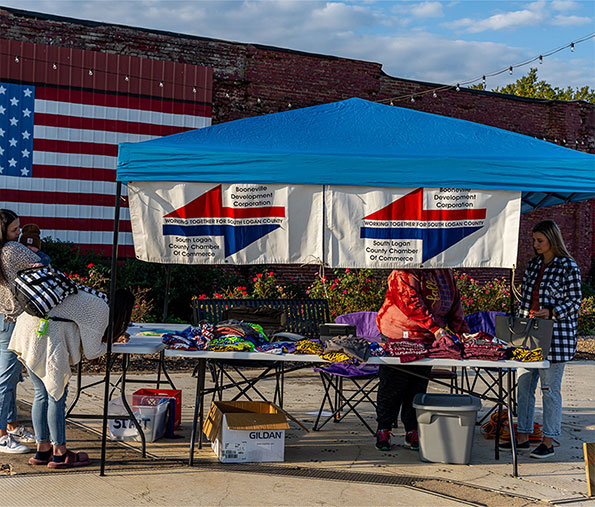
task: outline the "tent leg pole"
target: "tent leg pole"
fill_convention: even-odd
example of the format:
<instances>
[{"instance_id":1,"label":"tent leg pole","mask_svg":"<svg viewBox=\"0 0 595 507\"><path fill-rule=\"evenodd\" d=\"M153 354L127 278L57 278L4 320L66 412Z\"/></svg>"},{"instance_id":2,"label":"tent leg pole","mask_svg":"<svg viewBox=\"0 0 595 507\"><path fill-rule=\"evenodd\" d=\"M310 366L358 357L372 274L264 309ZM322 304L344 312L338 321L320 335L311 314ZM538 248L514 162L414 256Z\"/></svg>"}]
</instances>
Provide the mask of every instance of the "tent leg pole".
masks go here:
<instances>
[{"instance_id":1,"label":"tent leg pole","mask_svg":"<svg viewBox=\"0 0 595 507\"><path fill-rule=\"evenodd\" d=\"M118 237L119 231L120 204L122 187L122 183L118 180L116 188L114 226L110 279L108 337L113 336L115 304L116 281ZM100 467L100 476L105 476L105 468L108 410L108 402L110 383L111 358L112 342L109 338L107 342L106 366L104 395L104 399L102 429L102 437Z\"/></svg>"}]
</instances>

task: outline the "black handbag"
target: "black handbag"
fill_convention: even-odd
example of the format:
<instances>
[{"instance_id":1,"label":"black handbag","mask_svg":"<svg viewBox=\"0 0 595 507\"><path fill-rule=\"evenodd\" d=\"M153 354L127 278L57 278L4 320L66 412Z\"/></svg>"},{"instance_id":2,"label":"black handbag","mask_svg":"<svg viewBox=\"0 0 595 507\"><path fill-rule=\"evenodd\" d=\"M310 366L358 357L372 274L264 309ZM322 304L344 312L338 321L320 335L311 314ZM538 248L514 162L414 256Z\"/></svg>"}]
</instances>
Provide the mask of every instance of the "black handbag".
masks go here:
<instances>
[{"instance_id":1,"label":"black handbag","mask_svg":"<svg viewBox=\"0 0 595 507\"><path fill-rule=\"evenodd\" d=\"M496 318L496 337L508 343L512 346L532 349L541 348L543 357L546 358L550 349L553 331L553 320L547 319L498 315Z\"/></svg>"},{"instance_id":2,"label":"black handbag","mask_svg":"<svg viewBox=\"0 0 595 507\"><path fill-rule=\"evenodd\" d=\"M41 318L45 318L52 309L64 300L67 296L77 293L78 289L77 285L64 274L53 270L47 266L42 268L29 268L19 271L15 280L13 291L15 297L26 313Z\"/></svg>"}]
</instances>

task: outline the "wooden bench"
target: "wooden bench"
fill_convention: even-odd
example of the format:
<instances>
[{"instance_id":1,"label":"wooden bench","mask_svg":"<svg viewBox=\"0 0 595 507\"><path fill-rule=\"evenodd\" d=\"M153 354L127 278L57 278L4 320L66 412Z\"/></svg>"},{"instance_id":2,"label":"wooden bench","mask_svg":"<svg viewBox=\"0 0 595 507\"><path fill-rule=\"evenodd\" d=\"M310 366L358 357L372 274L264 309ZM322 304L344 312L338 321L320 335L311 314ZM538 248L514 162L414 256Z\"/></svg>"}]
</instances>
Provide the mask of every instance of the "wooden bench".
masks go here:
<instances>
[{"instance_id":1,"label":"wooden bench","mask_svg":"<svg viewBox=\"0 0 595 507\"><path fill-rule=\"evenodd\" d=\"M282 310L286 316L286 331L310 338L319 337L319 325L330 322L329 308L327 299L193 299L192 304L193 325L203 320L216 324L224 319L224 312L232 307L245 306L256 308L267 307Z\"/></svg>"}]
</instances>

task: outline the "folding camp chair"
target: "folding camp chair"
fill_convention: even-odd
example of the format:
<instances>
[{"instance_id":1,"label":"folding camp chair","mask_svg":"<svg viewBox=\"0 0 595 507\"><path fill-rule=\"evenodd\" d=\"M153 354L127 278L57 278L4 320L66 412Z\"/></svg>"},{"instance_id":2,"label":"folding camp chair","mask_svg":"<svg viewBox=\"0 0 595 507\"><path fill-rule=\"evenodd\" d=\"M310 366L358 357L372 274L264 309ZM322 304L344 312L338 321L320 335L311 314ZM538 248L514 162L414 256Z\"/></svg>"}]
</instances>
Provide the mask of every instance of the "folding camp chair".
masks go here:
<instances>
[{"instance_id":1,"label":"folding camp chair","mask_svg":"<svg viewBox=\"0 0 595 507\"><path fill-rule=\"evenodd\" d=\"M323 399L314 425L313 430L318 431L330 421L339 422L350 413L354 413L372 434L376 434L356 407L365 401L370 402L375 412L376 404L371 395L378 387L378 365L370 365L356 366L343 363L334 363L325 368L314 368L320 375L324 391ZM327 405L331 413L321 422L322 415Z\"/></svg>"},{"instance_id":2,"label":"folding camp chair","mask_svg":"<svg viewBox=\"0 0 595 507\"><path fill-rule=\"evenodd\" d=\"M324 394L313 430L317 431L330 421L339 422L347 415L351 413L358 417L371 433L375 433L357 409L358 405L365 401L371 403L375 410L375 402L370 395L377 389L378 381L378 365L355 366L342 363L335 363L325 368L314 368L320 375L324 390ZM356 336L371 339L377 339L381 336L376 325L376 312L354 312L336 317L336 323L348 324L356 326ZM331 415L326 417L321 423L322 414L325 408L329 408Z\"/></svg>"}]
</instances>

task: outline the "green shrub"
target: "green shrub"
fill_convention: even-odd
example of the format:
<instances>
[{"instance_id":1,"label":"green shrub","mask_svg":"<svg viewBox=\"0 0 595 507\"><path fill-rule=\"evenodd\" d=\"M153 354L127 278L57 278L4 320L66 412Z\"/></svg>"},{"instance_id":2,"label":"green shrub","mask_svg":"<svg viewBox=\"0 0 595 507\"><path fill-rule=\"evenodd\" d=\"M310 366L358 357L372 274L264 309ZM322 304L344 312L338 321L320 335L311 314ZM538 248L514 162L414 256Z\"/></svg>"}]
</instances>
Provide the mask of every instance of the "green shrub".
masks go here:
<instances>
[{"instance_id":1,"label":"green shrub","mask_svg":"<svg viewBox=\"0 0 595 507\"><path fill-rule=\"evenodd\" d=\"M317 276L306 292L312 298L323 298L328 300L331 317L333 321L338 315L360 311L378 311L382 305L386 294L386 278L377 279L369 268L357 270L346 269L342 271L335 270L328 276Z\"/></svg>"},{"instance_id":2,"label":"green shrub","mask_svg":"<svg viewBox=\"0 0 595 507\"><path fill-rule=\"evenodd\" d=\"M595 296L591 296L583 299L579 313L579 320L578 325L579 331L578 335L588 336L595 335Z\"/></svg>"},{"instance_id":3,"label":"green shrub","mask_svg":"<svg viewBox=\"0 0 595 507\"><path fill-rule=\"evenodd\" d=\"M454 275L461 298L461 302L465 315L481 311L491 311L510 312L510 284L503 278L498 278L482 283L474 279L468 274L455 271Z\"/></svg>"}]
</instances>

